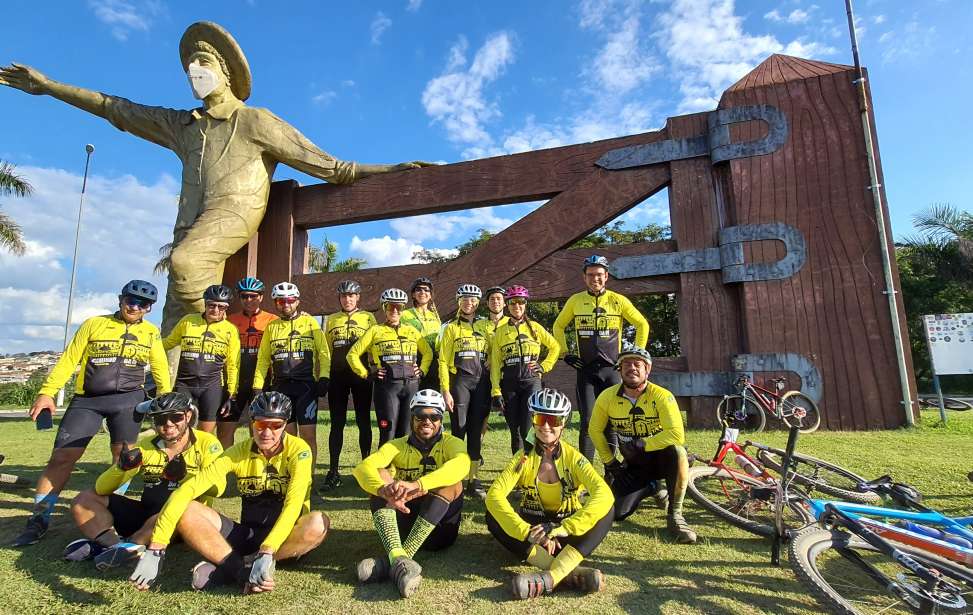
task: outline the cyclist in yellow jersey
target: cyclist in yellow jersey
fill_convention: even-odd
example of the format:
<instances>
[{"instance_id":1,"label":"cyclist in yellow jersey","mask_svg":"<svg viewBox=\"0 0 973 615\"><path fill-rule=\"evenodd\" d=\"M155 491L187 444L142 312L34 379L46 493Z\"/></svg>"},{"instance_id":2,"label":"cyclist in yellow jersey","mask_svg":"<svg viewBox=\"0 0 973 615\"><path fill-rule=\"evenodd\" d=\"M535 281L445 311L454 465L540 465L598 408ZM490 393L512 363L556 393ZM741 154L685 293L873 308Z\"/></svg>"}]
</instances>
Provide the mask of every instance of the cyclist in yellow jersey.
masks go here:
<instances>
[{"instance_id":1,"label":"cyclist in yellow jersey","mask_svg":"<svg viewBox=\"0 0 973 615\"><path fill-rule=\"evenodd\" d=\"M595 400L602 391L620 381L615 365L622 344L623 332L626 322L635 326L635 345L642 348L648 347L649 323L627 298L606 288L610 265L604 256L592 255L584 261L583 274L587 289L570 297L556 319L553 328L553 334L560 344L562 359L577 370L577 386L580 417L579 449L591 461L596 453L587 429ZM576 354L569 354L564 331L569 326L574 329ZM609 425L608 437L614 449L617 443Z\"/></svg>"},{"instance_id":2,"label":"cyclist in yellow jersey","mask_svg":"<svg viewBox=\"0 0 973 615\"><path fill-rule=\"evenodd\" d=\"M427 277L419 277L411 284L410 291L412 307L404 310L401 318L403 323L413 327L420 332L433 351L433 366L438 363L435 355L438 351L438 339L442 327L442 323L433 298L433 281ZM420 380L418 387L422 389L428 388L433 389L438 386L438 378L436 373L426 373Z\"/></svg>"},{"instance_id":3,"label":"cyclist in yellow jersey","mask_svg":"<svg viewBox=\"0 0 973 615\"><path fill-rule=\"evenodd\" d=\"M487 332L491 338L498 328L509 321L509 316L504 314L504 309L506 305L505 294L505 288L498 286L488 288L484 293L487 309L487 317L483 323L484 332Z\"/></svg>"},{"instance_id":4,"label":"cyclist in yellow jersey","mask_svg":"<svg viewBox=\"0 0 973 615\"><path fill-rule=\"evenodd\" d=\"M445 407L443 396L435 390L425 389L417 392L410 401L411 430L409 435L387 442L355 468L353 473L362 488L369 494L373 521L385 551L381 557L362 559L357 568L359 580L364 583L384 580L391 577L403 598L413 595L420 585L422 568L413 559L420 548L431 551L438 551L452 545L458 536L463 502L462 480L468 474L470 462L462 440L443 432L442 423Z\"/></svg>"},{"instance_id":5,"label":"cyclist in yellow jersey","mask_svg":"<svg viewBox=\"0 0 973 615\"><path fill-rule=\"evenodd\" d=\"M329 448L329 469L322 487L325 491L335 489L341 485L341 478L338 472L340 455L343 445L343 434L347 419L347 409L349 393L353 399L355 418L359 436L359 446L362 459L369 455L372 442L372 426L370 412L372 396L372 385L367 378L363 378L352 372L347 359L348 350L369 328L377 323L372 313L358 308L361 289L359 282L346 279L337 286L341 311L327 316L324 324L325 354L321 370L322 376L328 379L328 404L330 417Z\"/></svg>"},{"instance_id":6,"label":"cyclist in yellow jersey","mask_svg":"<svg viewBox=\"0 0 973 615\"><path fill-rule=\"evenodd\" d=\"M222 454L223 449L214 435L190 428L198 409L190 395L180 392L171 392L140 404L136 412L152 420L155 434L141 439L135 448L124 447L117 462L99 476L93 489L81 491L72 501L71 510L76 524L85 538L73 541L64 549L64 558L69 561L81 561L93 558L98 569L103 570L137 559L148 543L155 524L156 516L174 490ZM113 492L136 476L140 477L144 486L139 500ZM213 497L221 494L225 485L224 480L198 499L208 506Z\"/></svg>"},{"instance_id":7,"label":"cyclist in yellow jersey","mask_svg":"<svg viewBox=\"0 0 973 615\"><path fill-rule=\"evenodd\" d=\"M518 452L493 483L486 497L486 520L489 531L501 544L520 558L539 568L540 572L514 575L511 585L513 596L522 600L552 592L559 584L589 592L600 591L604 585L604 576L598 569L579 566L605 538L614 519L613 498L610 488L594 469L590 462L560 438L570 417L571 405L566 396L552 389L543 389L530 396L529 403L534 442ZM514 489L520 489L520 507L516 511L507 498ZM588 492L587 500L582 504L581 489Z\"/></svg>"},{"instance_id":8,"label":"cyclist in yellow jersey","mask_svg":"<svg viewBox=\"0 0 973 615\"><path fill-rule=\"evenodd\" d=\"M135 444L141 421L135 417L134 407L145 399L145 367L149 366L159 394L170 391L169 367L159 331L155 325L143 319L157 299L157 287L143 280L132 280L123 287L119 296L118 311L111 315L95 316L84 321L44 382L29 412L30 418L36 421L43 412L49 419L56 409L54 397L80 366L75 385L75 393L59 425L51 455L36 487L33 510L24 529L11 544L16 547L35 544L46 534L51 516L61 491L91 439L101 429L103 421L107 423L113 460L117 459L123 443Z\"/></svg>"},{"instance_id":9,"label":"cyclist in yellow jersey","mask_svg":"<svg viewBox=\"0 0 973 615\"><path fill-rule=\"evenodd\" d=\"M272 370L273 390L284 394L290 399L294 413L289 422L287 430L291 433L298 433L310 446L314 461L317 455L316 432L318 398L327 394L327 380L323 371L326 343L317 319L300 310L300 292L296 285L288 282L280 282L272 288L272 295L280 317L268 323L262 338L253 383L254 396L263 391L268 370Z\"/></svg>"},{"instance_id":10,"label":"cyclist in yellow jersey","mask_svg":"<svg viewBox=\"0 0 973 615\"><path fill-rule=\"evenodd\" d=\"M192 587L200 591L221 585L243 586L245 593L270 591L275 588L274 573L276 561L300 557L322 544L329 527L329 519L322 512L310 512L310 492L312 480L311 452L306 442L284 431L292 410L289 398L279 392L266 392L255 397L250 409L253 436L235 445L172 493L159 515L149 545L129 579L138 589L147 590L157 581L168 544L177 529L188 546L206 558L192 569ZM217 485L231 472L236 475L236 485L242 499L241 517L237 522L194 500ZM255 555L252 564L245 567L244 559Z\"/></svg>"},{"instance_id":11,"label":"cyclist in yellow jersey","mask_svg":"<svg viewBox=\"0 0 973 615\"><path fill-rule=\"evenodd\" d=\"M647 381L653 363L650 354L642 348L634 347L620 352L618 361L622 382L607 389L598 397L591 420L591 435L598 453L605 465L606 477L610 477L612 489L616 499L616 518L621 520L634 513L643 499L658 492L656 481L664 479L668 490L667 531L679 543L690 544L696 542L696 534L683 518L682 509L688 478L689 465L685 448L683 422L674 396L668 390ZM611 449L603 431L609 424L617 432L623 461L619 460Z\"/></svg>"},{"instance_id":12,"label":"cyclist in yellow jersey","mask_svg":"<svg viewBox=\"0 0 973 615\"><path fill-rule=\"evenodd\" d=\"M514 285L509 288L505 295L510 316L508 322L498 328L491 341L490 363L491 391L493 406L503 411L511 436L511 449L513 453L523 448L529 428L529 414L527 402L530 396L542 387L541 376L552 369L557 360L560 349L558 342L540 324L530 320L527 316L528 291L524 286ZM546 356L541 360L542 350L546 350Z\"/></svg>"},{"instance_id":13,"label":"cyclist in yellow jersey","mask_svg":"<svg viewBox=\"0 0 973 615\"><path fill-rule=\"evenodd\" d=\"M211 433L215 430L218 414L227 413L237 394L240 354L239 330L225 318L232 295L230 288L220 285L214 285L207 288L203 296L205 307L204 314L190 314L183 317L163 341L164 347L167 351L177 346L181 347L174 390L186 393L193 398L199 410L198 429Z\"/></svg>"},{"instance_id":14,"label":"cyclist in yellow jersey","mask_svg":"<svg viewBox=\"0 0 973 615\"><path fill-rule=\"evenodd\" d=\"M391 288L383 291L380 300L386 319L385 323L372 326L349 349L347 359L351 370L360 377L365 378L372 376L374 380L373 397L378 421L380 446L391 439L405 435L408 430L408 403L418 389L418 382L429 371L434 356L431 348L418 330L401 322L402 311L407 301L406 293L402 289ZM361 356L366 352L371 359L372 372L362 363Z\"/></svg>"},{"instance_id":15,"label":"cyclist in yellow jersey","mask_svg":"<svg viewBox=\"0 0 973 615\"><path fill-rule=\"evenodd\" d=\"M238 281L236 287L241 307L241 312L231 314L226 318L238 328L241 348L237 393L236 399L227 412L221 412L218 419L217 434L224 448L232 446L236 429L241 420L242 413L250 404L253 398L253 382L259 348L266 325L271 321L277 319L276 315L262 310L261 305L264 295L264 285L261 280L248 276Z\"/></svg>"}]
</instances>

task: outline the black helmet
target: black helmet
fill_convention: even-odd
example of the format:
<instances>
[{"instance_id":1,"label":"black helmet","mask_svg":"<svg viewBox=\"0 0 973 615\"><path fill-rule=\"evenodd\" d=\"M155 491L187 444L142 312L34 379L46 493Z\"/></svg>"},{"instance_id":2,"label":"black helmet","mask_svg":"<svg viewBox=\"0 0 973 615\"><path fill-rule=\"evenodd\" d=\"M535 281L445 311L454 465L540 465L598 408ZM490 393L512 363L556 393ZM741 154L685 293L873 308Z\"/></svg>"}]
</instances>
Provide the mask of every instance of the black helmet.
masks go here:
<instances>
[{"instance_id":1,"label":"black helmet","mask_svg":"<svg viewBox=\"0 0 973 615\"><path fill-rule=\"evenodd\" d=\"M483 296L487 298L496 293L503 295L505 295L506 291L505 287L499 286L495 286L488 288L484 291Z\"/></svg>"},{"instance_id":2,"label":"black helmet","mask_svg":"<svg viewBox=\"0 0 973 615\"><path fill-rule=\"evenodd\" d=\"M609 271L609 262L607 258L600 255L594 254L585 259L583 266L583 271L586 271L590 267L601 267L608 271Z\"/></svg>"},{"instance_id":3,"label":"black helmet","mask_svg":"<svg viewBox=\"0 0 973 615\"><path fill-rule=\"evenodd\" d=\"M418 277L412 284L410 288L410 293L415 292L416 288L423 285L428 287L431 293L433 289L433 283L431 279L427 277Z\"/></svg>"},{"instance_id":4,"label":"black helmet","mask_svg":"<svg viewBox=\"0 0 973 615\"><path fill-rule=\"evenodd\" d=\"M193 398L185 392L169 392L152 399L145 400L137 405L135 411L137 416L149 416L179 412L191 411L194 415L198 413L198 408Z\"/></svg>"},{"instance_id":5,"label":"black helmet","mask_svg":"<svg viewBox=\"0 0 973 615\"><path fill-rule=\"evenodd\" d=\"M130 296L147 300L152 302L156 302L158 297L158 292L156 286L149 282L135 279L128 282L122 289L120 294L124 296Z\"/></svg>"},{"instance_id":6,"label":"black helmet","mask_svg":"<svg viewBox=\"0 0 973 615\"><path fill-rule=\"evenodd\" d=\"M337 290L338 294L360 294L361 290L361 287L359 283L353 280L346 280L338 283Z\"/></svg>"},{"instance_id":7,"label":"black helmet","mask_svg":"<svg viewBox=\"0 0 973 615\"><path fill-rule=\"evenodd\" d=\"M203 297L204 301L229 303L232 297L232 292L229 287L222 285L210 285L204 292Z\"/></svg>"},{"instance_id":8,"label":"black helmet","mask_svg":"<svg viewBox=\"0 0 973 615\"><path fill-rule=\"evenodd\" d=\"M292 411L292 404L290 398L280 392L272 391L269 392L263 392L255 398L250 405L250 413L252 419L280 419L286 421L290 419Z\"/></svg>"}]
</instances>

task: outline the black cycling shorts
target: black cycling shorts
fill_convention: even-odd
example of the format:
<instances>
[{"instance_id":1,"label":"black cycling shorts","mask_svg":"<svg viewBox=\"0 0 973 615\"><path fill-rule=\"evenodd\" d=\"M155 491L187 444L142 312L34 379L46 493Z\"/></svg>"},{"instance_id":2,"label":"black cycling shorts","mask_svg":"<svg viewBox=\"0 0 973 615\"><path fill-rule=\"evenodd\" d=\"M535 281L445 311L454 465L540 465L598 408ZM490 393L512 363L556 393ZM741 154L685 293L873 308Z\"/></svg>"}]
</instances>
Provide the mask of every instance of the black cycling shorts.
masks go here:
<instances>
[{"instance_id":1,"label":"black cycling shorts","mask_svg":"<svg viewBox=\"0 0 973 615\"><path fill-rule=\"evenodd\" d=\"M141 501L112 493L108 497L108 510L112 516L114 528L120 537L130 537L143 527L147 520L161 510L161 506L157 507L148 505Z\"/></svg>"},{"instance_id":2,"label":"black cycling shorts","mask_svg":"<svg viewBox=\"0 0 973 615\"><path fill-rule=\"evenodd\" d=\"M246 556L257 552L272 529L274 525L260 526L250 526L239 523L220 514L221 524L220 533L234 551L241 556Z\"/></svg>"},{"instance_id":3,"label":"black cycling shorts","mask_svg":"<svg viewBox=\"0 0 973 615\"><path fill-rule=\"evenodd\" d=\"M101 428L103 420L107 422L111 443L127 442L131 444L135 443L140 430L141 421L136 419L134 411L136 405L145 400L145 392L140 389L135 391L90 397L77 395L73 398L60 422L55 441L54 448L86 448L91 439Z\"/></svg>"},{"instance_id":4,"label":"black cycling shorts","mask_svg":"<svg viewBox=\"0 0 973 615\"><path fill-rule=\"evenodd\" d=\"M214 422L218 420L219 416L219 411L226 400L228 396L226 392L220 384L196 387L180 383L176 383L174 390L178 392L186 393L192 397L196 403L199 411L198 421Z\"/></svg>"},{"instance_id":5,"label":"black cycling shorts","mask_svg":"<svg viewBox=\"0 0 973 615\"><path fill-rule=\"evenodd\" d=\"M300 381L282 381L273 389L289 397L292 404L292 413L288 423L295 422L299 425L313 425L317 423L318 398L316 383Z\"/></svg>"}]
</instances>

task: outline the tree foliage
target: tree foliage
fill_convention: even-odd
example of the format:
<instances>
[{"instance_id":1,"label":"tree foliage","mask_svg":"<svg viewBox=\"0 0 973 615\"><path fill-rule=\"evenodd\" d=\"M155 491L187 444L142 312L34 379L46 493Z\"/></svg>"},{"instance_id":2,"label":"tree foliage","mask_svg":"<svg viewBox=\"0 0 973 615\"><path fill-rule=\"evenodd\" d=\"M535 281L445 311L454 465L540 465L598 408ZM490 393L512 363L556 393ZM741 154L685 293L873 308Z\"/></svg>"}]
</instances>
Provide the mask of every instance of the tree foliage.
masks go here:
<instances>
[{"instance_id":1,"label":"tree foliage","mask_svg":"<svg viewBox=\"0 0 973 615\"><path fill-rule=\"evenodd\" d=\"M33 193L33 187L25 178L16 173L15 166L9 162L0 161L0 196L8 196L25 197ZM0 247L18 256L23 255L26 251L26 244L24 240L22 228L8 215L0 211Z\"/></svg>"},{"instance_id":2,"label":"tree foliage","mask_svg":"<svg viewBox=\"0 0 973 615\"><path fill-rule=\"evenodd\" d=\"M338 244L331 241L325 236L320 247L311 245L309 249L308 264L308 272L313 273L340 272L359 271L367 262L363 259L358 258L338 259Z\"/></svg>"}]
</instances>

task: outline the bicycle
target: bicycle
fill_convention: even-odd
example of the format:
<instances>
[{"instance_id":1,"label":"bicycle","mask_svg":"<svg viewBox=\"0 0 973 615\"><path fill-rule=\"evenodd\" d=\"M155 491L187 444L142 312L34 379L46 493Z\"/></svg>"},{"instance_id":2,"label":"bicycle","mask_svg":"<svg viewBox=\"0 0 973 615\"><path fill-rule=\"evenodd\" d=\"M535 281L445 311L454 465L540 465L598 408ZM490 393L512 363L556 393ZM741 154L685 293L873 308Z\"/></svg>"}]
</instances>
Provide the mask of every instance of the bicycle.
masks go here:
<instances>
[{"instance_id":1,"label":"bicycle","mask_svg":"<svg viewBox=\"0 0 973 615\"><path fill-rule=\"evenodd\" d=\"M943 408L956 411L965 411L973 409L973 405L961 399L943 397ZM918 401L920 408L929 409L939 409L939 396L919 396Z\"/></svg>"},{"instance_id":2,"label":"bicycle","mask_svg":"<svg viewBox=\"0 0 973 615\"><path fill-rule=\"evenodd\" d=\"M818 429L821 419L821 415L816 403L804 393L794 390L784 392L787 379L783 377L772 379L774 392L753 383L748 376L743 375L734 383L740 394L725 395L717 408L717 419L720 423L728 422L732 425L738 425L750 432L758 433L765 429L767 414L783 422L788 427L798 427L802 433L810 433Z\"/></svg>"}]
</instances>

